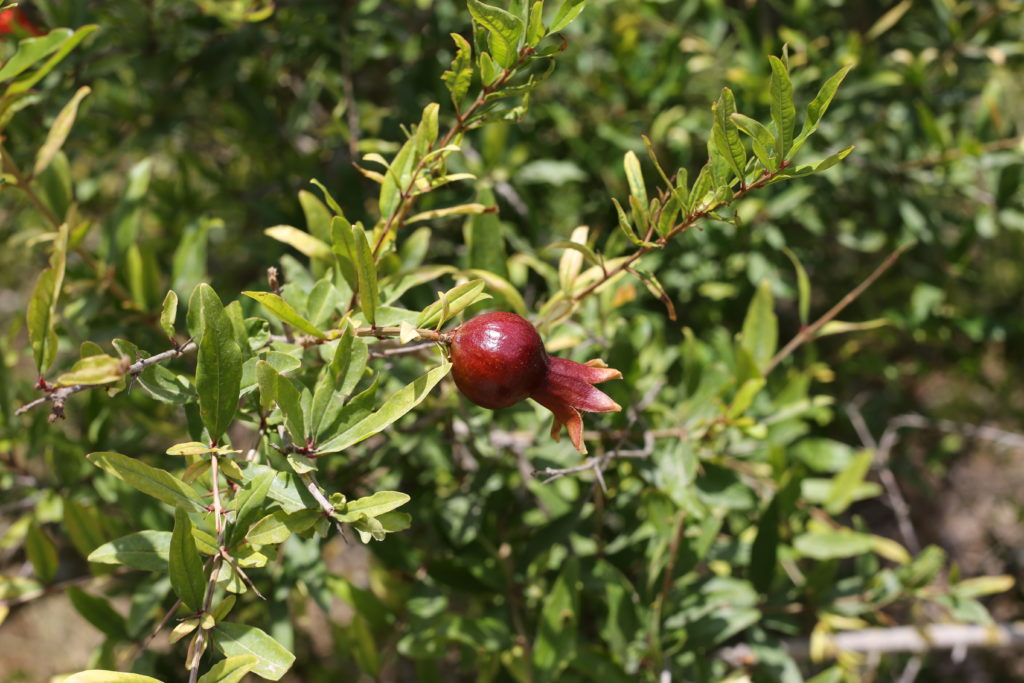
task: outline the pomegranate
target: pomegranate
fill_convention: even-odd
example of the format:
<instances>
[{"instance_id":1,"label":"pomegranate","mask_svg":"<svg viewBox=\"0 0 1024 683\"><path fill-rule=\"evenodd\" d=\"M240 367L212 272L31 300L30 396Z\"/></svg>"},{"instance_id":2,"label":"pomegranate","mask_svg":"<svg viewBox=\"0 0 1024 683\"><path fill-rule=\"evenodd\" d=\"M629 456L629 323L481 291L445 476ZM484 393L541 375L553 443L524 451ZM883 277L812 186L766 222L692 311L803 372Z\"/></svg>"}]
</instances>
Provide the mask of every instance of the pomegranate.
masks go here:
<instances>
[{"instance_id":1,"label":"pomegranate","mask_svg":"<svg viewBox=\"0 0 1024 683\"><path fill-rule=\"evenodd\" d=\"M508 407L529 397L551 411L555 418L551 434L555 441L559 439L562 425L566 426L571 442L582 453L586 453L580 410L587 412L613 412L622 409L612 399L591 385L613 379L621 379L621 373L597 359L584 364L562 358L548 356L541 339L533 325L519 315L502 312L477 315L452 332L450 344L453 377L460 391L473 403L491 409Z\"/></svg>"}]
</instances>

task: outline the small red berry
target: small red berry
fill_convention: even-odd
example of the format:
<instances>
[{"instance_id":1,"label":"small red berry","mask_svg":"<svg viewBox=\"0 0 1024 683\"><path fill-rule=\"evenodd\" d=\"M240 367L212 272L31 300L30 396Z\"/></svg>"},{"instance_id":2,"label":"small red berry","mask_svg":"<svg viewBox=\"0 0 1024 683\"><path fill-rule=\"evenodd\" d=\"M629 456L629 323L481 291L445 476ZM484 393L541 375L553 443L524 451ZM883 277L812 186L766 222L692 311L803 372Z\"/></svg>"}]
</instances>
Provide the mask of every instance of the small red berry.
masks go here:
<instances>
[{"instance_id":1,"label":"small red berry","mask_svg":"<svg viewBox=\"0 0 1024 683\"><path fill-rule=\"evenodd\" d=\"M555 417L551 435L558 441L562 425L566 426L573 444L581 453L587 453L582 437L582 420L578 411L595 412L613 412L622 409L613 400L591 385L613 379L621 379L621 373L608 367L603 361L593 360L583 364L563 358L549 357L535 328L525 318L509 313L488 313L473 318L455 330L451 339L452 374L459 389L472 402L490 409L508 407L528 397L533 399L551 411Z\"/></svg>"}]
</instances>

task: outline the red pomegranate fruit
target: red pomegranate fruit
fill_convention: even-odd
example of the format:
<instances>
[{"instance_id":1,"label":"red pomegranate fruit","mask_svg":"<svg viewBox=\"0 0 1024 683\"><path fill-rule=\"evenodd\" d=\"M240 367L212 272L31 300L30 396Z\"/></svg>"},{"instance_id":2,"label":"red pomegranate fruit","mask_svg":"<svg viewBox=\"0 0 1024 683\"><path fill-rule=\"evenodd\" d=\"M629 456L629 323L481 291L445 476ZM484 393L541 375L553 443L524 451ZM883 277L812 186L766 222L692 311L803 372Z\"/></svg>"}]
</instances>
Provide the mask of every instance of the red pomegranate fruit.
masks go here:
<instances>
[{"instance_id":1,"label":"red pomegranate fruit","mask_svg":"<svg viewBox=\"0 0 1024 683\"><path fill-rule=\"evenodd\" d=\"M499 312L477 315L452 332L450 344L453 377L460 391L473 403L491 409L508 407L529 397L550 410L555 416L551 434L555 441L559 439L562 425L566 426L573 445L582 453L586 453L580 410L588 412L613 412L622 409L612 399L591 385L613 379L621 379L621 372L607 367L603 361L593 360L585 364L566 359L548 356L538 332L528 321L517 314Z\"/></svg>"}]
</instances>

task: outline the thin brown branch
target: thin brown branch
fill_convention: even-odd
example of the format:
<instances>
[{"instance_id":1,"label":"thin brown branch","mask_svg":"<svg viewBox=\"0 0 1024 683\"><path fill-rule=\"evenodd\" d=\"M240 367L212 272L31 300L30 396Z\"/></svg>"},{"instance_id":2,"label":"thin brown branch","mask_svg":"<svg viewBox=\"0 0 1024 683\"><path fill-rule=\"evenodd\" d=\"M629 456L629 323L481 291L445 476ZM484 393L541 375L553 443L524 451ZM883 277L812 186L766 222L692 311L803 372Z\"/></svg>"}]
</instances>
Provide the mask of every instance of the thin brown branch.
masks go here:
<instances>
[{"instance_id":1,"label":"thin brown branch","mask_svg":"<svg viewBox=\"0 0 1024 683\"><path fill-rule=\"evenodd\" d=\"M663 248L677 235L688 230L712 213L715 207L699 209L688 215L679 223L674 226L663 236L654 241L650 246L642 246L634 252L622 263L610 270L605 270L600 278L572 297L572 302L578 302L584 299L613 278L623 272L628 272L637 260L656 249ZM756 181L748 185L743 185L734 193L728 204L733 203L753 191L764 187L787 166L784 165L774 173L766 172ZM653 224L649 227L644 241L650 241L653 236L654 229Z\"/></svg>"},{"instance_id":2,"label":"thin brown branch","mask_svg":"<svg viewBox=\"0 0 1024 683\"><path fill-rule=\"evenodd\" d=\"M52 403L51 421L64 417L64 405L67 398L76 393L86 390L106 386L93 384L75 384L54 389L45 395L34 400L22 406L16 410L15 415L21 415L46 402ZM134 377L142 373L146 368L183 355L196 349L196 344L190 341L180 346L140 360L130 365L125 373L125 377Z\"/></svg>"},{"instance_id":3,"label":"thin brown branch","mask_svg":"<svg viewBox=\"0 0 1024 683\"><path fill-rule=\"evenodd\" d=\"M217 580L223 559L227 555L224 545L226 525L222 515L222 509L220 497L219 470L219 456L215 451L211 456L211 483L213 495L213 512L217 536L217 546L219 554L214 556L210 568L210 573L204 597L203 614L210 614ZM199 666L207 644L207 630L200 625L198 629L190 650L192 654L191 661L186 663L189 668L189 683L196 683L199 675Z\"/></svg>"},{"instance_id":4,"label":"thin brown branch","mask_svg":"<svg viewBox=\"0 0 1024 683\"><path fill-rule=\"evenodd\" d=\"M765 368L762 374L767 375L802 344L812 340L821 328L836 317L865 291L898 260L903 253L917 243L910 242L893 251L870 275L846 295L822 316L809 325L804 327L773 357Z\"/></svg>"}]
</instances>

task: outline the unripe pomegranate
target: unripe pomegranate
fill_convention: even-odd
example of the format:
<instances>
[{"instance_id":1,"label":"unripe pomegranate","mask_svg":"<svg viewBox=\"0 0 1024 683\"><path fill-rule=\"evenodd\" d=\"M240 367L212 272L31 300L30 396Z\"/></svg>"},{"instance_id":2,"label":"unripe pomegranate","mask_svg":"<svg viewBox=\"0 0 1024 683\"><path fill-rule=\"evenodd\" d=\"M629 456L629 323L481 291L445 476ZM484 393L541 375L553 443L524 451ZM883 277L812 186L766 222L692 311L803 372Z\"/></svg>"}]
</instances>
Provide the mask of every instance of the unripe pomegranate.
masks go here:
<instances>
[{"instance_id":1,"label":"unripe pomegranate","mask_svg":"<svg viewBox=\"0 0 1024 683\"><path fill-rule=\"evenodd\" d=\"M539 335L533 325L517 314L499 312L479 315L466 322L452 333L450 345L453 377L461 392L470 400L478 405L492 409L508 407L528 397L533 399L551 411L555 417L551 435L558 441L562 424L567 427L573 445L582 453L587 453L582 438L582 421L578 411L597 412L612 412L622 409L613 400L591 385L612 379L621 379L621 374L597 359L584 364L566 359L548 356Z\"/></svg>"}]
</instances>

